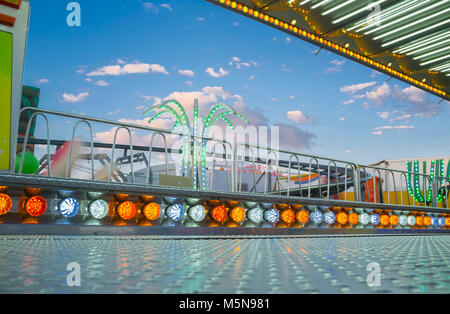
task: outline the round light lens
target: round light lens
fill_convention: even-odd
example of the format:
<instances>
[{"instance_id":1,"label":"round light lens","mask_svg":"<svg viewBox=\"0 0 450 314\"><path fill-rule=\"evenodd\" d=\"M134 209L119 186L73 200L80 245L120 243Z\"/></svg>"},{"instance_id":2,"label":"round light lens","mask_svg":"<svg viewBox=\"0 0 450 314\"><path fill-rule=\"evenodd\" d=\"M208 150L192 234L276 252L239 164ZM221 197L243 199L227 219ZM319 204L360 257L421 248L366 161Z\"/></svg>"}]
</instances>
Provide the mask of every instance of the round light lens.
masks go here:
<instances>
[{"instance_id":1,"label":"round light lens","mask_svg":"<svg viewBox=\"0 0 450 314\"><path fill-rule=\"evenodd\" d=\"M406 215L401 215L399 218L399 224L402 226L406 226L408 223L408 219Z\"/></svg>"},{"instance_id":2,"label":"round light lens","mask_svg":"<svg viewBox=\"0 0 450 314\"><path fill-rule=\"evenodd\" d=\"M264 216L265 220L271 224L273 224L277 223L280 217L280 215L277 209L273 208L266 210L266 213L265 211Z\"/></svg>"},{"instance_id":3,"label":"round light lens","mask_svg":"<svg viewBox=\"0 0 450 314\"><path fill-rule=\"evenodd\" d=\"M389 221L390 219L390 224L393 226L397 226L399 222L399 217L396 215L392 215L391 217L390 215Z\"/></svg>"},{"instance_id":4,"label":"round light lens","mask_svg":"<svg viewBox=\"0 0 450 314\"><path fill-rule=\"evenodd\" d=\"M0 194L0 215L3 215L9 212L12 206L12 201L10 197L6 194Z\"/></svg>"},{"instance_id":5,"label":"round light lens","mask_svg":"<svg viewBox=\"0 0 450 314\"><path fill-rule=\"evenodd\" d=\"M439 218L437 217L431 217L431 225L434 226L438 226L439 222Z\"/></svg>"},{"instance_id":6,"label":"round light lens","mask_svg":"<svg viewBox=\"0 0 450 314\"><path fill-rule=\"evenodd\" d=\"M214 220L221 223L225 221L227 217L227 208L224 206L220 206L222 205L214 207L214 208L211 212L211 216L213 219Z\"/></svg>"},{"instance_id":7,"label":"round light lens","mask_svg":"<svg viewBox=\"0 0 450 314\"><path fill-rule=\"evenodd\" d=\"M346 212L340 211L342 212L339 212L336 218L337 222L342 225L343 225L347 224L348 220L348 214Z\"/></svg>"},{"instance_id":8,"label":"round light lens","mask_svg":"<svg viewBox=\"0 0 450 314\"><path fill-rule=\"evenodd\" d=\"M290 209L286 209L281 212L281 220L287 224L290 224L294 222L295 218L295 213L294 211Z\"/></svg>"},{"instance_id":9,"label":"round light lens","mask_svg":"<svg viewBox=\"0 0 450 314\"><path fill-rule=\"evenodd\" d=\"M417 216L416 219L416 225L420 227L423 226L424 222L424 220L423 216Z\"/></svg>"},{"instance_id":10,"label":"round light lens","mask_svg":"<svg viewBox=\"0 0 450 314\"><path fill-rule=\"evenodd\" d=\"M415 216L411 215L407 217L408 221L408 225L410 226L414 226L416 222L416 220Z\"/></svg>"},{"instance_id":11,"label":"round light lens","mask_svg":"<svg viewBox=\"0 0 450 314\"><path fill-rule=\"evenodd\" d=\"M370 222L370 217L366 212L365 214L364 212L359 215L359 221L364 225L368 225Z\"/></svg>"},{"instance_id":12,"label":"round light lens","mask_svg":"<svg viewBox=\"0 0 450 314\"><path fill-rule=\"evenodd\" d=\"M191 219L197 222L200 222L204 220L206 215L206 211L204 207L201 205L197 205L192 207L188 210L188 214Z\"/></svg>"},{"instance_id":13,"label":"round light lens","mask_svg":"<svg viewBox=\"0 0 450 314\"><path fill-rule=\"evenodd\" d=\"M142 210L143 215L150 221L152 221L156 220L160 217L161 211L160 205L158 203L152 202L145 205Z\"/></svg>"},{"instance_id":14,"label":"round light lens","mask_svg":"<svg viewBox=\"0 0 450 314\"><path fill-rule=\"evenodd\" d=\"M323 214L319 210L315 210L312 214L311 212L311 221L318 225L318 224L322 223L323 219Z\"/></svg>"},{"instance_id":15,"label":"round light lens","mask_svg":"<svg viewBox=\"0 0 450 314\"><path fill-rule=\"evenodd\" d=\"M33 196L27 201L25 206L26 210L31 216L36 217L43 215L47 209L47 203L45 199L43 197L39 196Z\"/></svg>"},{"instance_id":16,"label":"round light lens","mask_svg":"<svg viewBox=\"0 0 450 314\"><path fill-rule=\"evenodd\" d=\"M302 224L306 224L309 220L309 213L308 211L304 209L297 212L296 217L297 221Z\"/></svg>"},{"instance_id":17,"label":"round light lens","mask_svg":"<svg viewBox=\"0 0 450 314\"><path fill-rule=\"evenodd\" d=\"M335 223L336 219L336 216L334 212L330 210L331 211L327 211L324 215L324 219L325 223L330 224L330 225Z\"/></svg>"},{"instance_id":18,"label":"round light lens","mask_svg":"<svg viewBox=\"0 0 450 314\"><path fill-rule=\"evenodd\" d=\"M108 214L109 210L109 207L107 202L101 199L100 199L93 201L89 206L89 211L92 216L97 219L101 219L105 218Z\"/></svg>"},{"instance_id":19,"label":"round light lens","mask_svg":"<svg viewBox=\"0 0 450 314\"><path fill-rule=\"evenodd\" d=\"M444 227L446 223L445 217L439 217L438 222L438 224L440 227Z\"/></svg>"},{"instance_id":20,"label":"round light lens","mask_svg":"<svg viewBox=\"0 0 450 314\"><path fill-rule=\"evenodd\" d=\"M388 226L390 224L390 220L389 215L385 214L383 214L382 216L381 214L380 221L381 225L384 226Z\"/></svg>"},{"instance_id":21,"label":"round light lens","mask_svg":"<svg viewBox=\"0 0 450 314\"><path fill-rule=\"evenodd\" d=\"M237 223L241 223L245 218L245 212L244 208L240 207L235 207L230 211L229 215L232 220Z\"/></svg>"},{"instance_id":22,"label":"round light lens","mask_svg":"<svg viewBox=\"0 0 450 314\"><path fill-rule=\"evenodd\" d=\"M58 208L59 211L64 217L69 218L75 217L78 213L80 209L80 204L75 198L71 197L63 200L59 203Z\"/></svg>"},{"instance_id":23,"label":"round light lens","mask_svg":"<svg viewBox=\"0 0 450 314\"><path fill-rule=\"evenodd\" d=\"M349 214L349 220L350 224L354 225L358 224L359 220L359 215L355 212L351 212L353 213Z\"/></svg>"},{"instance_id":24,"label":"round light lens","mask_svg":"<svg viewBox=\"0 0 450 314\"><path fill-rule=\"evenodd\" d=\"M380 215L375 213L371 215L371 223L375 226L379 224L380 222Z\"/></svg>"},{"instance_id":25,"label":"round light lens","mask_svg":"<svg viewBox=\"0 0 450 314\"><path fill-rule=\"evenodd\" d=\"M132 219L136 214L136 209L135 204L129 201L125 201L118 206L117 211L118 215L123 219L126 220Z\"/></svg>"},{"instance_id":26,"label":"round light lens","mask_svg":"<svg viewBox=\"0 0 450 314\"><path fill-rule=\"evenodd\" d=\"M262 221L264 217L264 215L263 211L260 207L256 207L248 211L248 219L254 223L256 224L260 224Z\"/></svg>"},{"instance_id":27,"label":"round light lens","mask_svg":"<svg viewBox=\"0 0 450 314\"><path fill-rule=\"evenodd\" d=\"M167 216L172 220L178 222L176 221L180 221L184 216L184 208L182 205L178 204L174 204L174 205L169 206L166 211Z\"/></svg>"}]
</instances>

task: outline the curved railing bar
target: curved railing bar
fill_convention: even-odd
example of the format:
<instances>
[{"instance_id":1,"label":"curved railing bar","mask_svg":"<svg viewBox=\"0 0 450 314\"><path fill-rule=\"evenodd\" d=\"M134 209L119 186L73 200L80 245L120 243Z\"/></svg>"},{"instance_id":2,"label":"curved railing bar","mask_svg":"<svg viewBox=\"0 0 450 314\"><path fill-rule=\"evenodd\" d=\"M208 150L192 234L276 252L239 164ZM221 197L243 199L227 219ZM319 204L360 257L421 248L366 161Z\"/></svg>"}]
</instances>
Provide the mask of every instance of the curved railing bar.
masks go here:
<instances>
[{"instance_id":1,"label":"curved railing bar","mask_svg":"<svg viewBox=\"0 0 450 314\"><path fill-rule=\"evenodd\" d=\"M266 170L265 187L265 193L266 193L270 190L268 189L269 179L269 174L271 177L271 171L268 172L269 164L269 160L271 161L272 163L273 159L271 158L269 159L269 157L271 153L275 157L276 167L276 176L278 180L278 158L273 150L270 150L267 156L266 161L266 165L265 172ZM273 166L270 166L270 170L271 170L272 167Z\"/></svg>"},{"instance_id":2,"label":"curved railing bar","mask_svg":"<svg viewBox=\"0 0 450 314\"><path fill-rule=\"evenodd\" d=\"M167 146L167 142L166 137L163 133L159 132L157 132L153 134L152 135L149 147L149 161L147 166L146 175L146 179L145 184L149 184L149 175L151 166L153 146L154 140L156 136L157 135L161 135L164 141L165 160L166 168L166 175L170 174L169 173L168 166L168 162L167 151L168 153Z\"/></svg>"},{"instance_id":3,"label":"curved railing bar","mask_svg":"<svg viewBox=\"0 0 450 314\"><path fill-rule=\"evenodd\" d=\"M108 182L110 182L111 181L112 169L114 161L114 156L117 138L118 132L122 129L123 129L127 130L129 134L130 150L130 163L131 167L132 183L135 183L134 171L133 150L132 134L131 130L127 127L125 126L121 126L115 130L113 143L112 150L111 163L109 168L108 177Z\"/></svg>"},{"instance_id":4,"label":"curved railing bar","mask_svg":"<svg viewBox=\"0 0 450 314\"><path fill-rule=\"evenodd\" d=\"M91 170L92 180L96 181L95 180L94 159L94 151L93 132L92 125L87 121L83 119L84 120L79 120L74 126L73 128L72 139L70 143L70 146L68 158L66 169L65 177L69 176L70 169L70 165L72 160L73 147L73 143L75 138L75 134L78 127L81 123L85 123L89 128L90 132L90 147L91 161L92 165L91 166Z\"/></svg>"},{"instance_id":5,"label":"curved railing bar","mask_svg":"<svg viewBox=\"0 0 450 314\"><path fill-rule=\"evenodd\" d=\"M49 124L47 116L43 113L38 112L34 112L30 117L29 121L28 121L25 135L22 150L21 158L19 166L19 172L17 173L21 174L23 170L23 166L24 158L30 130L33 119L38 116L42 116L46 122L47 134L47 148L48 170L48 176L51 177L51 164L50 143L50 139ZM19 116L23 115L21 114L28 108L25 108L20 111Z\"/></svg>"},{"instance_id":6,"label":"curved railing bar","mask_svg":"<svg viewBox=\"0 0 450 314\"><path fill-rule=\"evenodd\" d=\"M299 186L300 196L303 197L303 193L302 189L301 180L300 161L297 155L298 154L291 154L289 158L288 178L288 187L287 196L290 196L290 191L291 173L291 169L292 157L295 157L297 161L297 170L298 174ZM308 179L311 180L311 178Z\"/></svg>"},{"instance_id":7,"label":"curved railing bar","mask_svg":"<svg viewBox=\"0 0 450 314\"><path fill-rule=\"evenodd\" d=\"M311 159L310 157L309 168L309 178L310 178L308 186L308 197L310 197L311 189L311 179L312 161L314 160L316 161L318 177L319 193L320 197L319 197L320 199L322 195L320 178L319 165L318 159L316 157L312 157Z\"/></svg>"},{"instance_id":8,"label":"curved railing bar","mask_svg":"<svg viewBox=\"0 0 450 314\"><path fill-rule=\"evenodd\" d=\"M331 175L330 177L331 169L331 163L333 163L335 168L336 178L337 185L336 186L337 190L337 194L339 194L339 189L338 174L337 165L335 161L330 160L328 163L328 173L327 182L328 180L327 189L327 197L329 200L330 194L330 183Z\"/></svg>"}]
</instances>

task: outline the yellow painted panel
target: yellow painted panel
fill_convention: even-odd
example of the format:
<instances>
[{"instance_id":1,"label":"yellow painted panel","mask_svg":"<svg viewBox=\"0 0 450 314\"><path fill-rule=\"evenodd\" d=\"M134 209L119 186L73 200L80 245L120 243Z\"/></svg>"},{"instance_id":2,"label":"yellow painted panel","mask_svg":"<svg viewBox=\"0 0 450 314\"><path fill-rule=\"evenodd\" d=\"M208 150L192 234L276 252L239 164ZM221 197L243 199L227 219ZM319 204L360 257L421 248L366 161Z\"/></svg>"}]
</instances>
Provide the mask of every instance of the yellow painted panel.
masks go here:
<instances>
[{"instance_id":1,"label":"yellow painted panel","mask_svg":"<svg viewBox=\"0 0 450 314\"><path fill-rule=\"evenodd\" d=\"M13 38L11 33L0 31L0 110L0 170L10 170L10 148L11 126L11 114L12 72Z\"/></svg>"}]
</instances>

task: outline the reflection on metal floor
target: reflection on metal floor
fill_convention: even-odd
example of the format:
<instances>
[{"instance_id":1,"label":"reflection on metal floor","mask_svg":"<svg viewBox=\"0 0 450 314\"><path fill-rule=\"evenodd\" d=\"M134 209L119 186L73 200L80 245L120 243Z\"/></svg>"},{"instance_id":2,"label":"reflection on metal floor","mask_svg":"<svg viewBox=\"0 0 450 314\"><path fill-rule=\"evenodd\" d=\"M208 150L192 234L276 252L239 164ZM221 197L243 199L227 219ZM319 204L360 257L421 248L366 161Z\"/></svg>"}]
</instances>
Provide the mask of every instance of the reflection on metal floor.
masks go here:
<instances>
[{"instance_id":1,"label":"reflection on metal floor","mask_svg":"<svg viewBox=\"0 0 450 314\"><path fill-rule=\"evenodd\" d=\"M231 293L250 293L254 294L279 293L450 293L450 236L376 236L314 237L280 237L276 238L258 237L236 238L181 238L154 236L0 236L0 293L7 293ZM70 262L78 262L81 268L81 287L67 287L66 278L69 273L66 268ZM369 288L366 279L370 273L366 266L373 261L381 266L381 286Z\"/></svg>"}]
</instances>

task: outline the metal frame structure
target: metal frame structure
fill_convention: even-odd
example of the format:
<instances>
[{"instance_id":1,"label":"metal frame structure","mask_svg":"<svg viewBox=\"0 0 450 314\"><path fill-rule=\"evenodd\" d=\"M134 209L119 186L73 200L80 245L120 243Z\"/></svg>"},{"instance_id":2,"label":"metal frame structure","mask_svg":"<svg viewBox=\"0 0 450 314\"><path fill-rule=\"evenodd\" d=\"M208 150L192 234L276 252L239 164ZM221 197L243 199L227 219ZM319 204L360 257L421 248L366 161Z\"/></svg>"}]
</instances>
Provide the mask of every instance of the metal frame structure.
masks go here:
<instances>
[{"instance_id":1,"label":"metal frame structure","mask_svg":"<svg viewBox=\"0 0 450 314\"><path fill-rule=\"evenodd\" d=\"M211 0L207 1L257 21L335 53L443 98L450 100L450 40L449 23L450 2L446 0L382 0L376 1L366 0Z\"/></svg>"}]
</instances>

